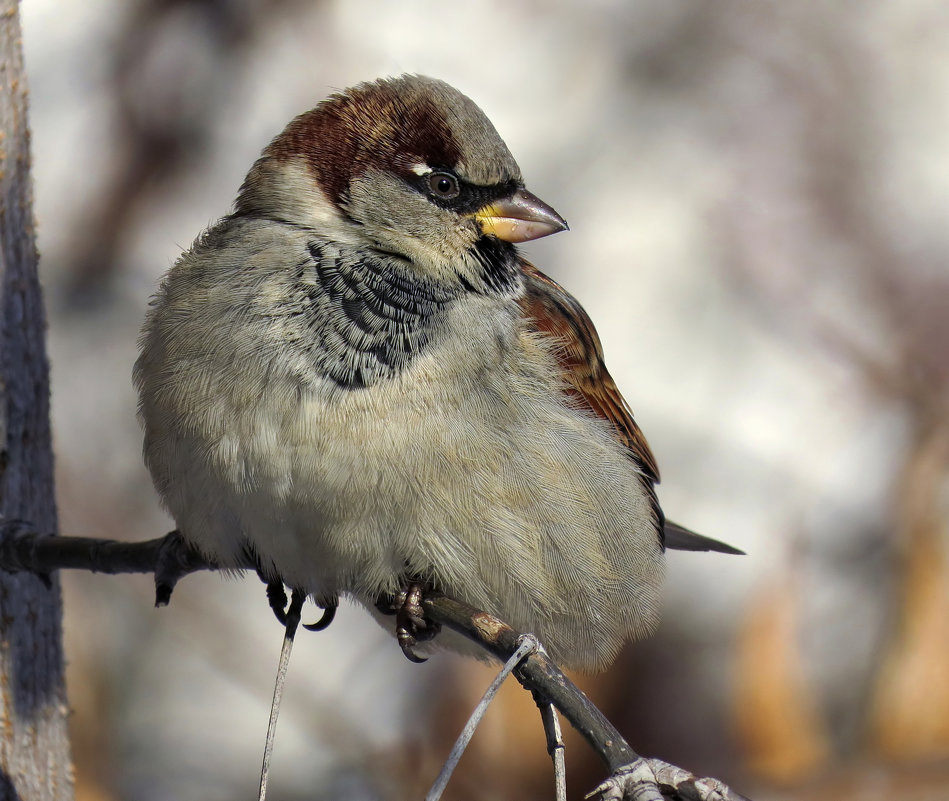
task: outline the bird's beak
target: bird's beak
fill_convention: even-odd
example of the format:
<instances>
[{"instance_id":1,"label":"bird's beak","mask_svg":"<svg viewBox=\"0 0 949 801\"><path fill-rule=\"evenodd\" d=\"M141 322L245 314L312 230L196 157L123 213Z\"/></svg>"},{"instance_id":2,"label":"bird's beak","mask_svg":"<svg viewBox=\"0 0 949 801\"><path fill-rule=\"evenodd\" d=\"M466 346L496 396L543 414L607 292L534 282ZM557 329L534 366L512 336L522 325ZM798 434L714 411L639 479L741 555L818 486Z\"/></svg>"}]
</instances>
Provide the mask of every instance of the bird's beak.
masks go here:
<instances>
[{"instance_id":1,"label":"bird's beak","mask_svg":"<svg viewBox=\"0 0 949 801\"><path fill-rule=\"evenodd\" d=\"M517 243L533 240L569 229L567 222L551 207L525 189L519 189L513 196L493 203L481 209L474 215L481 225L483 232L508 242Z\"/></svg>"}]
</instances>

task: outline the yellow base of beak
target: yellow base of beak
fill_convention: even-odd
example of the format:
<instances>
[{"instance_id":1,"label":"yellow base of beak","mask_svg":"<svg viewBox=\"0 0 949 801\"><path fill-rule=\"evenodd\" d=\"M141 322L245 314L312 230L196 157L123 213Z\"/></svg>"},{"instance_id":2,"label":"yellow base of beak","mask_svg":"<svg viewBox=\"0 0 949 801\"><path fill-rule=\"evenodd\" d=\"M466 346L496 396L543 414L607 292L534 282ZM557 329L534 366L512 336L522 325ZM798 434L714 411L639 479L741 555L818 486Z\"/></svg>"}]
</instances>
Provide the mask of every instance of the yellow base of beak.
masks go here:
<instances>
[{"instance_id":1,"label":"yellow base of beak","mask_svg":"<svg viewBox=\"0 0 949 801\"><path fill-rule=\"evenodd\" d=\"M568 229L567 223L554 209L526 190L521 188L511 197L492 204L478 211L474 216L479 222L485 234L493 235L504 241L518 243L536 239Z\"/></svg>"}]
</instances>

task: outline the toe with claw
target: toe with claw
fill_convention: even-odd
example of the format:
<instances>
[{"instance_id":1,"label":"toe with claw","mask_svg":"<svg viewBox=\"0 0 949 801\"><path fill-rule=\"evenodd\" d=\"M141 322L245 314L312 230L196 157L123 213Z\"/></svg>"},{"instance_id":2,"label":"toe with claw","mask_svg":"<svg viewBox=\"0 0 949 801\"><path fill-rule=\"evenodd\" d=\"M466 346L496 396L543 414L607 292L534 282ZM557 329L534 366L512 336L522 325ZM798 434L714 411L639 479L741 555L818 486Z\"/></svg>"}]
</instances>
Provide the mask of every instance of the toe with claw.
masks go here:
<instances>
[{"instance_id":1,"label":"toe with claw","mask_svg":"<svg viewBox=\"0 0 949 801\"><path fill-rule=\"evenodd\" d=\"M271 580L266 578L258 569L258 574L266 585L266 591L269 604L277 619L283 626L287 626L289 609L288 604L288 597L282 581L278 579ZM322 600L316 604L323 609L323 613L318 621L308 624L302 624L304 628L310 631L323 631L333 622L339 603L338 597L334 596L326 600ZM300 595L306 597L302 590L293 590L294 596Z\"/></svg>"},{"instance_id":2,"label":"toe with claw","mask_svg":"<svg viewBox=\"0 0 949 801\"><path fill-rule=\"evenodd\" d=\"M398 642L405 656L412 662L419 663L426 661L427 657L421 657L414 650L418 644L432 639L440 632L441 626L426 619L422 605L422 599L426 590L425 585L418 581L412 581L394 598L380 601L376 606L384 613L396 615L396 634Z\"/></svg>"}]
</instances>

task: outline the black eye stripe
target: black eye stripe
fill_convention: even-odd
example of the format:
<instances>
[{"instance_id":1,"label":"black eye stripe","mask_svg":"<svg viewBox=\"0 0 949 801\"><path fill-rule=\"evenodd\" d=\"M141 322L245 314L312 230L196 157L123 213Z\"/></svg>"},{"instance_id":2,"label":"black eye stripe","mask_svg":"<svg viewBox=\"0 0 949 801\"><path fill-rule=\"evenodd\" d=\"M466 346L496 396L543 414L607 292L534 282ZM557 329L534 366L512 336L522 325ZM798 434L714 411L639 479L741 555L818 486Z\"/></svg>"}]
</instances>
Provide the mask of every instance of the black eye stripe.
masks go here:
<instances>
[{"instance_id":1,"label":"black eye stripe","mask_svg":"<svg viewBox=\"0 0 949 801\"><path fill-rule=\"evenodd\" d=\"M476 185L465 181L455 176L453 172L447 169L435 169L434 173L443 173L457 180L459 191L458 195L452 198L443 198L433 192L429 182L433 173L428 173L422 176L410 175L406 179L414 189L427 197L434 205L463 214L473 213L496 200L510 196L520 188L518 182L513 180L489 186Z\"/></svg>"}]
</instances>

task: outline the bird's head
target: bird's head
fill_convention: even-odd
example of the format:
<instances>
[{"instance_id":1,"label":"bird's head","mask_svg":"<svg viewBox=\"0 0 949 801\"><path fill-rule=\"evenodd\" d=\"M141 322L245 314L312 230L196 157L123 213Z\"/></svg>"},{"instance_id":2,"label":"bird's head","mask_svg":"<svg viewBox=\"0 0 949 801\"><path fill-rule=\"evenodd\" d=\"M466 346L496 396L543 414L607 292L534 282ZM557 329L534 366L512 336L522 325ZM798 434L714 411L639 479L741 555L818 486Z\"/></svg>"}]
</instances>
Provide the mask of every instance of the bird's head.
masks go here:
<instances>
[{"instance_id":1,"label":"bird's head","mask_svg":"<svg viewBox=\"0 0 949 801\"><path fill-rule=\"evenodd\" d=\"M539 238L568 228L562 217L524 188L520 169L491 122L469 98L442 81L411 75L361 84L334 96L293 120L269 145L246 179L238 199L236 213L266 216L313 229L321 235L355 247L368 248L407 260L429 279L478 287L504 284L504 271L514 271L514 243Z\"/></svg>"}]
</instances>

